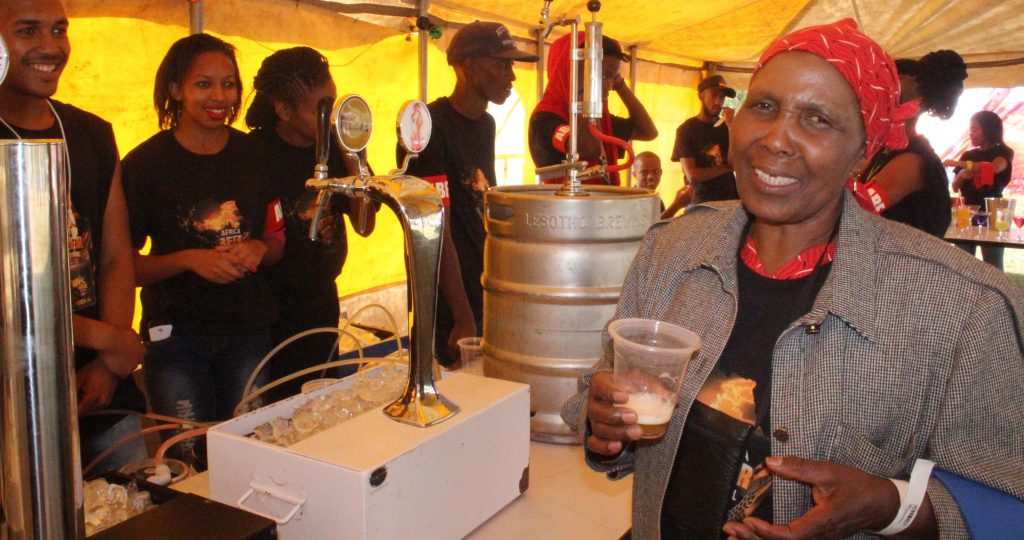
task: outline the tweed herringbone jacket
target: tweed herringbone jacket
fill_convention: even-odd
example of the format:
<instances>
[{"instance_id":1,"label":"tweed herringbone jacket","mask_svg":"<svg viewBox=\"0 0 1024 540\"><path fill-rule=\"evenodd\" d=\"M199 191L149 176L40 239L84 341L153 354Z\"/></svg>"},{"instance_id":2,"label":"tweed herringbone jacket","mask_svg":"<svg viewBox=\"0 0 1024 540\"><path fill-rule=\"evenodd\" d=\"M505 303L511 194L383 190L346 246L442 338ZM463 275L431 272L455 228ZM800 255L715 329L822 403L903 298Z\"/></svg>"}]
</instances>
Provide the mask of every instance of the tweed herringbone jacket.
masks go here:
<instances>
[{"instance_id":1,"label":"tweed herringbone jacket","mask_svg":"<svg viewBox=\"0 0 1024 540\"><path fill-rule=\"evenodd\" d=\"M855 467L882 477L907 478L916 458L929 458L943 469L1024 498L1024 293L999 272L934 237L864 212L846 195L833 267L810 312L793 323L778 339L773 354L771 417L773 431L772 454L828 461ZM737 251L748 215L736 201L696 206L681 217L650 229L628 273L615 317L657 318L686 326L702 336L703 347L691 361L667 435L657 444L630 451L611 463L589 459L591 467L616 478L633 472L633 535L640 539L659 538L661 505L687 412L729 339L737 308ZM809 487L777 477L773 487L775 521L786 524L805 513L812 505ZM955 501L934 478L928 488L942 537L960 538L968 536ZM611 343L605 331L605 358L581 379L581 393L566 402L562 415L569 424L583 426L588 380L595 370L610 369Z\"/></svg>"}]
</instances>

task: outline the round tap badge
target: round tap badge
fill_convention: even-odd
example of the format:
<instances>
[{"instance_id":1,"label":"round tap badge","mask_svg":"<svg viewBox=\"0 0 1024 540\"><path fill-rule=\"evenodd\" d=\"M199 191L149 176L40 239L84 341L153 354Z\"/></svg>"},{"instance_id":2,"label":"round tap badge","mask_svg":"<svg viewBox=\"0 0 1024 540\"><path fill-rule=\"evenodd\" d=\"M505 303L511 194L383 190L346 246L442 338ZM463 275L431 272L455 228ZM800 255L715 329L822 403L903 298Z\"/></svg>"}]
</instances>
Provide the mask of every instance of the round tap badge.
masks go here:
<instances>
[{"instance_id":1,"label":"round tap badge","mask_svg":"<svg viewBox=\"0 0 1024 540\"><path fill-rule=\"evenodd\" d=\"M9 66L9 52L4 39L0 35L0 84L2 84L7 74Z\"/></svg>"},{"instance_id":2,"label":"round tap badge","mask_svg":"<svg viewBox=\"0 0 1024 540\"><path fill-rule=\"evenodd\" d=\"M398 126L399 139L404 148L411 153L417 154L423 151L429 141L432 128L431 116L427 107L423 102L416 100L409 100L401 107L398 117Z\"/></svg>"},{"instance_id":3,"label":"round tap badge","mask_svg":"<svg viewBox=\"0 0 1024 540\"><path fill-rule=\"evenodd\" d=\"M357 153L363 150L368 144L372 131L373 124L371 111L365 99L355 94L351 94L344 97L335 107L333 113L333 120L337 136L340 144L348 152Z\"/></svg>"}]
</instances>

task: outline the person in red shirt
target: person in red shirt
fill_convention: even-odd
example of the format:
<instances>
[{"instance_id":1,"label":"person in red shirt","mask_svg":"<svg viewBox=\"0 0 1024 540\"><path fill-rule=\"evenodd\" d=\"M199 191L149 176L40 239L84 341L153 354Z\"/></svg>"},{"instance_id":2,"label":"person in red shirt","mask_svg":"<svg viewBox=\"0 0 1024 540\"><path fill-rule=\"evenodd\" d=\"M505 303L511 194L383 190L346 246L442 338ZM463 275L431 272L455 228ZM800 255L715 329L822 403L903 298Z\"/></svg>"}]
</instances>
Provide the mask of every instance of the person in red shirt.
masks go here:
<instances>
[{"instance_id":1,"label":"person in red shirt","mask_svg":"<svg viewBox=\"0 0 1024 540\"><path fill-rule=\"evenodd\" d=\"M582 64L579 70L581 77L578 97L569 96L571 33L554 41L549 51L547 67L548 82L543 95L530 117L529 128L529 148L535 166L540 167L557 164L565 160L569 137L569 111L572 102L583 97ZM657 138L658 132L648 112L625 82L620 72L622 61L630 61L617 41L602 35L603 54L602 73L603 113L598 126L603 133L625 141L634 140L648 141ZM599 142L586 128L586 121L579 116L578 150L580 159L592 166L600 164L615 165L623 155L623 149L615 144ZM614 90L629 112L626 118L611 115L608 109L608 94ZM618 172L612 172L606 177L593 177L583 183L621 185ZM543 180L552 183L562 183L565 177L560 175ZM585 36L580 32L581 45Z\"/></svg>"}]
</instances>

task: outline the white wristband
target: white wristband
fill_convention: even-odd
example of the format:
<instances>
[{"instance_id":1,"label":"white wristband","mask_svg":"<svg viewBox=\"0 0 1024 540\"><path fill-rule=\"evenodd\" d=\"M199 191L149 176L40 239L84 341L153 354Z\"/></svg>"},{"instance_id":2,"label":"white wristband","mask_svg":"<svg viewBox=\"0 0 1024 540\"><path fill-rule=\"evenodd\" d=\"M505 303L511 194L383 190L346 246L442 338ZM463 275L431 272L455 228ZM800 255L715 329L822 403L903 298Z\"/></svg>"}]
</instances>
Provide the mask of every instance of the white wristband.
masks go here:
<instances>
[{"instance_id":1,"label":"white wristband","mask_svg":"<svg viewBox=\"0 0 1024 540\"><path fill-rule=\"evenodd\" d=\"M900 496L900 506L895 517L891 523L883 529L874 533L883 536L891 536L899 533L911 525L917 515L926 494L929 481L934 462L923 459L918 459L913 468L909 482L900 480L891 480L896 486Z\"/></svg>"}]
</instances>

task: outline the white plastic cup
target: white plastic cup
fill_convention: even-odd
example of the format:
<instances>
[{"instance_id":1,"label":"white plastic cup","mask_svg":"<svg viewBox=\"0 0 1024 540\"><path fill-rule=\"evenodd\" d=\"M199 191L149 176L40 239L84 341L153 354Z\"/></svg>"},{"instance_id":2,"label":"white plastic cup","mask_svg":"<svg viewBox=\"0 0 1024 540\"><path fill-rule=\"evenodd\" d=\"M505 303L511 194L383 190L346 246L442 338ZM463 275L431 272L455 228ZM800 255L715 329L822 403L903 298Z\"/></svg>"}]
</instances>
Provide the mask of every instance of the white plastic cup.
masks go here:
<instances>
[{"instance_id":1,"label":"white plastic cup","mask_svg":"<svg viewBox=\"0 0 1024 540\"><path fill-rule=\"evenodd\" d=\"M483 353L481 344L482 338L478 337L467 337L458 339L457 344L459 346L461 359L461 371L481 372L482 364Z\"/></svg>"},{"instance_id":2,"label":"white plastic cup","mask_svg":"<svg viewBox=\"0 0 1024 540\"><path fill-rule=\"evenodd\" d=\"M658 439L664 435L677 402L677 397L690 360L701 345L700 337L692 331L677 325L661 321L646 319L620 319L610 323L609 332L614 341L614 353L613 370L615 384L625 390L629 395L627 402L621 406L635 410L645 439Z\"/></svg>"}]
</instances>

